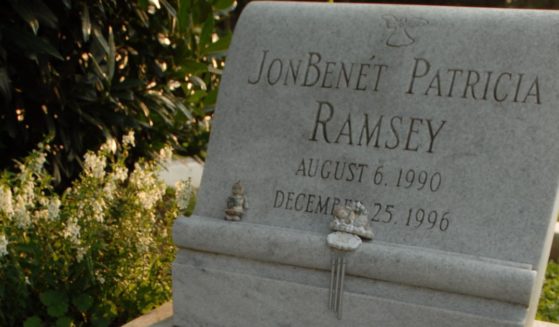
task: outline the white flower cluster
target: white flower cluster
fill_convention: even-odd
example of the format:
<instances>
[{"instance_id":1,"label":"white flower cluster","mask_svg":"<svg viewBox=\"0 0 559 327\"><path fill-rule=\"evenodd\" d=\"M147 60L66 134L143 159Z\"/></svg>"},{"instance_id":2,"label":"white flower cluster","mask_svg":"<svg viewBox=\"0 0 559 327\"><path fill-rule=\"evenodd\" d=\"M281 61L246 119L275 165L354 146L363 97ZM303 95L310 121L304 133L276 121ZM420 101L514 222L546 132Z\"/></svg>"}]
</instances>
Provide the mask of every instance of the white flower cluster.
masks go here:
<instances>
[{"instance_id":1,"label":"white flower cluster","mask_svg":"<svg viewBox=\"0 0 559 327\"><path fill-rule=\"evenodd\" d=\"M188 208L193 191L191 180L191 178L186 179L188 180L178 181L175 186L176 188L176 202L179 209L179 210L183 211L187 209Z\"/></svg>"},{"instance_id":2,"label":"white flower cluster","mask_svg":"<svg viewBox=\"0 0 559 327\"><path fill-rule=\"evenodd\" d=\"M27 228L30 224L31 223L30 214L26 206L27 200L26 202L25 196L19 195L17 195L15 201L14 215L13 217L16 224L19 228Z\"/></svg>"},{"instance_id":3,"label":"white flower cluster","mask_svg":"<svg viewBox=\"0 0 559 327\"><path fill-rule=\"evenodd\" d=\"M132 130L127 133L127 134L123 136L122 143L126 146L134 147L135 145L135 138L134 131Z\"/></svg>"},{"instance_id":4,"label":"white flower cluster","mask_svg":"<svg viewBox=\"0 0 559 327\"><path fill-rule=\"evenodd\" d=\"M86 174L90 175L96 178L103 178L105 173L106 162L106 158L103 156L99 156L92 152L89 152L84 155L85 161L85 170Z\"/></svg>"},{"instance_id":5,"label":"white flower cluster","mask_svg":"<svg viewBox=\"0 0 559 327\"><path fill-rule=\"evenodd\" d=\"M73 243L76 245L80 245L80 227L75 219L70 219L67 223L66 227L63 232L63 236L68 239Z\"/></svg>"},{"instance_id":6,"label":"white flower cluster","mask_svg":"<svg viewBox=\"0 0 559 327\"><path fill-rule=\"evenodd\" d=\"M81 246L77 248L76 254L76 258L78 262L80 262L82 261L84 256L87 252L87 249Z\"/></svg>"},{"instance_id":7,"label":"white flower cluster","mask_svg":"<svg viewBox=\"0 0 559 327\"><path fill-rule=\"evenodd\" d=\"M106 206L106 204L103 198L96 198L92 203L91 205L92 209L92 219L100 223L104 223L104 210Z\"/></svg>"},{"instance_id":8,"label":"white flower cluster","mask_svg":"<svg viewBox=\"0 0 559 327\"><path fill-rule=\"evenodd\" d=\"M139 238L137 243L136 244L136 248L139 250L137 251L143 254L148 253L150 246L154 242L152 237L145 235L141 235Z\"/></svg>"},{"instance_id":9,"label":"white flower cluster","mask_svg":"<svg viewBox=\"0 0 559 327\"><path fill-rule=\"evenodd\" d=\"M140 164L136 163L135 168L130 177L130 182L138 188L137 198L142 206L147 210L152 209L159 200L161 200L165 192L165 184L157 178L157 176L150 167L152 166L142 167Z\"/></svg>"},{"instance_id":10,"label":"white flower cluster","mask_svg":"<svg viewBox=\"0 0 559 327\"><path fill-rule=\"evenodd\" d=\"M112 178L109 178L106 182L105 186L103 188L104 197L110 201L114 199L115 192L116 190L116 186L117 186Z\"/></svg>"},{"instance_id":11,"label":"white flower cluster","mask_svg":"<svg viewBox=\"0 0 559 327\"><path fill-rule=\"evenodd\" d=\"M29 167L33 172L37 172L41 171L46 161L46 154L43 152L38 152L31 162L30 161Z\"/></svg>"},{"instance_id":12,"label":"white flower cluster","mask_svg":"<svg viewBox=\"0 0 559 327\"><path fill-rule=\"evenodd\" d=\"M173 152L173 150L171 146L165 146L160 150L159 155L160 160L164 162L167 161L171 160Z\"/></svg>"},{"instance_id":13,"label":"white flower cluster","mask_svg":"<svg viewBox=\"0 0 559 327\"><path fill-rule=\"evenodd\" d=\"M9 244L7 239L5 235L1 234L0 235L0 258L5 256L8 255L7 245Z\"/></svg>"},{"instance_id":14,"label":"white flower cluster","mask_svg":"<svg viewBox=\"0 0 559 327\"><path fill-rule=\"evenodd\" d=\"M112 138L110 138L101 146L100 151L101 152L114 153L112 154L116 153L117 148L116 141Z\"/></svg>"},{"instance_id":15,"label":"white flower cluster","mask_svg":"<svg viewBox=\"0 0 559 327\"><path fill-rule=\"evenodd\" d=\"M20 187L19 192L20 193L16 192L23 200L22 201L26 203L32 203L35 199L34 186L35 188L34 181L30 178L25 178L22 182L21 186Z\"/></svg>"},{"instance_id":16,"label":"white flower cluster","mask_svg":"<svg viewBox=\"0 0 559 327\"><path fill-rule=\"evenodd\" d=\"M53 221L58 219L60 211L60 207L61 203L60 199L56 196L54 196L50 201L48 205L48 219Z\"/></svg>"},{"instance_id":17,"label":"white flower cluster","mask_svg":"<svg viewBox=\"0 0 559 327\"><path fill-rule=\"evenodd\" d=\"M5 186L1 186L0 189L0 211L4 212L8 217L12 216L14 212L12 202L13 201L12 196L12 192L10 188Z\"/></svg>"},{"instance_id":18,"label":"white flower cluster","mask_svg":"<svg viewBox=\"0 0 559 327\"><path fill-rule=\"evenodd\" d=\"M120 181L125 181L128 176L128 169L124 166L117 166L113 173L115 180Z\"/></svg>"}]
</instances>

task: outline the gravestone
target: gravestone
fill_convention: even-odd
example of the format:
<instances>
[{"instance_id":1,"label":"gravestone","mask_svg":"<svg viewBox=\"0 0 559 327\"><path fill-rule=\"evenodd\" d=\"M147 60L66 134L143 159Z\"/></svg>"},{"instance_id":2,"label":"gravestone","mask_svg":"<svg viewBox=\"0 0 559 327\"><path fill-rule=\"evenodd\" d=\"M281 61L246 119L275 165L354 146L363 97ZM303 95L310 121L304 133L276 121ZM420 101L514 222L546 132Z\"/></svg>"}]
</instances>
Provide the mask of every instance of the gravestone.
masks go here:
<instances>
[{"instance_id":1,"label":"gravestone","mask_svg":"<svg viewBox=\"0 0 559 327\"><path fill-rule=\"evenodd\" d=\"M180 326L380 326L384 327L479 326L531 326L534 318L557 214L559 99L559 15L555 12L410 6L257 2L248 5L237 24L219 94L205 168L194 217L177 219L173 235L179 250L173 268L174 325ZM328 307L332 249L325 243L334 207L360 201L368 209L375 236L347 257L341 320ZM241 221L225 221L224 212L231 188L238 180L244 187L248 206Z\"/></svg>"}]
</instances>

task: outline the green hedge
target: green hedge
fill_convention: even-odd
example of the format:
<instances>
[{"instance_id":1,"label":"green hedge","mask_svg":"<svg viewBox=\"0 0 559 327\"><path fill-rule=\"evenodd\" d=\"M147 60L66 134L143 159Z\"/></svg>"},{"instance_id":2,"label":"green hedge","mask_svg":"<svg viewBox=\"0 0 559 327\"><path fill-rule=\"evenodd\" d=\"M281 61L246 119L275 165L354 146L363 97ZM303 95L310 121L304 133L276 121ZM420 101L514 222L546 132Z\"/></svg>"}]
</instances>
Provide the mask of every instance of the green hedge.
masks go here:
<instances>
[{"instance_id":1,"label":"green hedge","mask_svg":"<svg viewBox=\"0 0 559 327\"><path fill-rule=\"evenodd\" d=\"M65 182L61 190L81 171L81 158L88 150L97 148L108 138L119 140L128 129L136 132L137 145L130 157L131 162L140 157L154 157L164 144L172 144L181 153L204 156L209 129L208 117L212 114L224 57L231 35L227 20L227 14L234 4L233 0L74 0L53 1L33 0L8 0L0 2L0 104L0 169L12 168L13 160L25 158L47 135L52 139L47 168L56 180Z\"/></svg>"}]
</instances>

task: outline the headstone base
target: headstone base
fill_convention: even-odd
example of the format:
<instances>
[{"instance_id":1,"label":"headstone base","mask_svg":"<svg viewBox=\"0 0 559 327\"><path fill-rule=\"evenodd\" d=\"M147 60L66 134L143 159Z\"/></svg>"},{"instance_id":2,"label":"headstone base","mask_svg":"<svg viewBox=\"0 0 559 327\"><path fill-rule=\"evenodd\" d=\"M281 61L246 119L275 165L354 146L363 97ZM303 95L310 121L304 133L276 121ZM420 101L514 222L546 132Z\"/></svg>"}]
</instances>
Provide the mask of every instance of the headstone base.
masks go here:
<instances>
[{"instance_id":1,"label":"headstone base","mask_svg":"<svg viewBox=\"0 0 559 327\"><path fill-rule=\"evenodd\" d=\"M312 233L306 233L239 222L228 222L203 217L179 218L174 229L175 241L180 248L173 266L174 325L179 326L290 326L368 326L399 327L410 326L405 322L414 321L414 327L450 326L455 327L485 326L490 327L521 327L531 325L524 322L527 306L510 301L491 299L462 292L438 290L390 281L365 277L356 275L357 268L349 266L349 272L346 276L341 322L328 308L328 291L330 276L328 255L319 255L326 258L323 266L308 267L284 263L305 252L318 255L322 248L327 252L326 237ZM456 253L456 260L431 273L446 278L448 266L457 265L463 260L463 270L475 269L463 275L472 274L486 265L492 267L497 264L482 261L468 263ZM502 275L503 279L531 276L531 270L508 266L511 276ZM272 228L270 235L287 235L291 237L290 241L281 241L266 236L264 230ZM404 255L408 250L404 248L393 253L395 257L406 259ZM365 244L361 251L370 251L374 244ZM417 252L417 258L429 258L426 254ZM504 267L499 262L497 271L505 272ZM378 244L378 252L386 251L383 245ZM410 261L404 264L411 267L419 263ZM422 274L419 269L412 274L421 278ZM405 280L405 276L392 276L396 279ZM243 257L238 253L247 253L251 258ZM460 285L454 285L454 290L461 290ZM252 254L247 250L247 246L254 249ZM380 272L388 268L378 266ZM206 247L201 243L207 238ZM226 248L218 249L224 243ZM446 285L441 280L439 285Z\"/></svg>"}]
</instances>

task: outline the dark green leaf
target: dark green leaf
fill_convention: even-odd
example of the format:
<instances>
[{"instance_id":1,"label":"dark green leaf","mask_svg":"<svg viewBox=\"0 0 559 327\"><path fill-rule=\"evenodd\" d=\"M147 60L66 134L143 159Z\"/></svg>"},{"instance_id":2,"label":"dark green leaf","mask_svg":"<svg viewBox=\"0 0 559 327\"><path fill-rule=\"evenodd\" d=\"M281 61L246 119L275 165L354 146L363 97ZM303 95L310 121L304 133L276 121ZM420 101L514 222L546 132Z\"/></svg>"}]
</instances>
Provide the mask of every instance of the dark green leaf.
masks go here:
<instances>
[{"instance_id":1,"label":"dark green leaf","mask_svg":"<svg viewBox=\"0 0 559 327\"><path fill-rule=\"evenodd\" d=\"M188 74L197 75L201 73L204 73L208 71L208 65L191 60L187 59L183 64L181 68L178 73L179 73L179 78L184 76Z\"/></svg>"},{"instance_id":2,"label":"dark green leaf","mask_svg":"<svg viewBox=\"0 0 559 327\"><path fill-rule=\"evenodd\" d=\"M174 7L165 0L159 0L162 5L166 8L169 14L173 17L177 17L177 13Z\"/></svg>"},{"instance_id":3,"label":"dark green leaf","mask_svg":"<svg viewBox=\"0 0 559 327\"><path fill-rule=\"evenodd\" d=\"M200 1L195 1L196 5L192 7L192 15L193 23L196 24L201 24L207 20L208 16L213 16L213 12L212 7L210 2L206 0L202 0Z\"/></svg>"},{"instance_id":4,"label":"dark green leaf","mask_svg":"<svg viewBox=\"0 0 559 327\"><path fill-rule=\"evenodd\" d=\"M116 98L123 100L133 101L135 99L134 92L130 90L122 90L118 91L114 91L110 94Z\"/></svg>"},{"instance_id":5,"label":"dark green leaf","mask_svg":"<svg viewBox=\"0 0 559 327\"><path fill-rule=\"evenodd\" d=\"M203 90L207 90L207 86L203 79L197 76L190 76L189 79L192 82Z\"/></svg>"},{"instance_id":6,"label":"dark green leaf","mask_svg":"<svg viewBox=\"0 0 559 327\"><path fill-rule=\"evenodd\" d=\"M95 26L93 28L93 33L96 39L99 43L107 55L110 53L110 48L108 43L104 36L102 34L99 28Z\"/></svg>"},{"instance_id":7,"label":"dark green leaf","mask_svg":"<svg viewBox=\"0 0 559 327\"><path fill-rule=\"evenodd\" d=\"M204 104L207 106L214 106L216 102L217 98L217 90L213 90L208 93L208 94L204 99Z\"/></svg>"},{"instance_id":8,"label":"dark green leaf","mask_svg":"<svg viewBox=\"0 0 559 327\"><path fill-rule=\"evenodd\" d=\"M88 41L91 33L91 23L88 6L84 3L83 2L81 13L82 31L83 39L86 43Z\"/></svg>"},{"instance_id":9,"label":"dark green leaf","mask_svg":"<svg viewBox=\"0 0 559 327\"><path fill-rule=\"evenodd\" d=\"M40 54L44 54L49 55L58 59L63 60L62 56L54 46L45 39L34 35L33 33L24 29L13 26L12 30L13 34L9 34L5 37L10 39L15 45L17 47L23 51L29 56Z\"/></svg>"},{"instance_id":10,"label":"dark green leaf","mask_svg":"<svg viewBox=\"0 0 559 327\"><path fill-rule=\"evenodd\" d=\"M42 326L42 322L40 318L37 316L33 316L31 317L26 319L23 324L23 327L40 327Z\"/></svg>"},{"instance_id":11,"label":"dark green leaf","mask_svg":"<svg viewBox=\"0 0 559 327\"><path fill-rule=\"evenodd\" d=\"M193 103L198 102L202 99L207 95L207 92L206 92L202 90L198 90L194 92L193 93L193 94L187 98L187 102L189 102Z\"/></svg>"},{"instance_id":12,"label":"dark green leaf","mask_svg":"<svg viewBox=\"0 0 559 327\"><path fill-rule=\"evenodd\" d=\"M217 10L219 11L229 9L233 7L235 2L235 0L216 0L218 1L214 1L213 7Z\"/></svg>"},{"instance_id":13,"label":"dark green leaf","mask_svg":"<svg viewBox=\"0 0 559 327\"><path fill-rule=\"evenodd\" d=\"M179 110L189 119L191 119L193 118L192 114L188 108L183 104L179 102L176 102L176 105Z\"/></svg>"},{"instance_id":14,"label":"dark green leaf","mask_svg":"<svg viewBox=\"0 0 559 327\"><path fill-rule=\"evenodd\" d=\"M56 320L56 327L70 327L72 324L72 319L66 316L62 317L61 317Z\"/></svg>"},{"instance_id":15,"label":"dark green leaf","mask_svg":"<svg viewBox=\"0 0 559 327\"><path fill-rule=\"evenodd\" d=\"M82 312L85 312L90 309L93 303L93 297L87 294L82 294L74 298L72 302L77 309Z\"/></svg>"},{"instance_id":16,"label":"dark green leaf","mask_svg":"<svg viewBox=\"0 0 559 327\"><path fill-rule=\"evenodd\" d=\"M190 24L190 0L178 0L178 10L177 21L179 33L184 34L188 31Z\"/></svg>"},{"instance_id":17,"label":"dark green leaf","mask_svg":"<svg viewBox=\"0 0 559 327\"><path fill-rule=\"evenodd\" d=\"M204 49L203 48L202 54L205 55L211 55L224 54L225 52L228 48L231 41L231 34L229 34L223 37L222 37L217 41L213 43Z\"/></svg>"},{"instance_id":18,"label":"dark green leaf","mask_svg":"<svg viewBox=\"0 0 559 327\"><path fill-rule=\"evenodd\" d=\"M67 301L66 295L63 292L51 290L41 293L39 297L41 302L42 303L47 306L49 306L55 304L59 302Z\"/></svg>"},{"instance_id":19,"label":"dark green leaf","mask_svg":"<svg viewBox=\"0 0 559 327\"><path fill-rule=\"evenodd\" d=\"M92 325L95 327L105 327L109 326L110 323L108 319L99 317L93 317L92 320Z\"/></svg>"},{"instance_id":20,"label":"dark green leaf","mask_svg":"<svg viewBox=\"0 0 559 327\"><path fill-rule=\"evenodd\" d=\"M30 26L34 34L36 35L39 28L39 22L37 18L34 13L33 9L31 6L32 4L28 1L9 0L12 7L21 18L23 20Z\"/></svg>"},{"instance_id":21,"label":"dark green leaf","mask_svg":"<svg viewBox=\"0 0 559 327\"><path fill-rule=\"evenodd\" d=\"M58 18L44 2L40 0L34 0L31 2L33 7L35 15L41 23L53 29L56 29L58 24ZM24 1L19 1L22 2Z\"/></svg>"},{"instance_id":22,"label":"dark green leaf","mask_svg":"<svg viewBox=\"0 0 559 327\"><path fill-rule=\"evenodd\" d=\"M137 9L136 11L135 11L138 18L141 22L144 27L148 28L149 26L149 18L147 14L144 10Z\"/></svg>"},{"instance_id":23,"label":"dark green leaf","mask_svg":"<svg viewBox=\"0 0 559 327\"><path fill-rule=\"evenodd\" d=\"M138 7L143 10L147 10L147 9L149 2L148 0L138 0Z\"/></svg>"},{"instance_id":24,"label":"dark green leaf","mask_svg":"<svg viewBox=\"0 0 559 327\"><path fill-rule=\"evenodd\" d=\"M200 35L199 46L202 49L206 48L207 45L211 43L211 39L215 24L213 17L213 16L210 15L205 21Z\"/></svg>"},{"instance_id":25,"label":"dark green leaf","mask_svg":"<svg viewBox=\"0 0 559 327\"><path fill-rule=\"evenodd\" d=\"M105 72L101 67L95 58L95 57L90 54L89 58L93 64L94 69L98 77L99 77L104 80L105 83L108 83L108 78Z\"/></svg>"},{"instance_id":26,"label":"dark green leaf","mask_svg":"<svg viewBox=\"0 0 559 327\"><path fill-rule=\"evenodd\" d=\"M9 77L5 68L0 68L0 92L4 97L7 102L10 101L11 97L11 82Z\"/></svg>"},{"instance_id":27,"label":"dark green leaf","mask_svg":"<svg viewBox=\"0 0 559 327\"><path fill-rule=\"evenodd\" d=\"M131 78L128 78L123 81L119 83L113 85L112 89L115 90L119 90L136 89L142 87L145 83L146 82L140 80Z\"/></svg>"},{"instance_id":28,"label":"dark green leaf","mask_svg":"<svg viewBox=\"0 0 559 327\"><path fill-rule=\"evenodd\" d=\"M107 67L108 73L108 81L112 81L114 74L115 66L116 50L113 32L112 27L109 26L109 39L108 41L109 51L107 55L108 56L107 61L108 69Z\"/></svg>"},{"instance_id":29,"label":"dark green leaf","mask_svg":"<svg viewBox=\"0 0 559 327\"><path fill-rule=\"evenodd\" d=\"M68 300L67 295L59 291L55 291L51 290L51 291L44 292L40 294L40 300L47 308L47 313L52 317L61 317L67 312L68 308Z\"/></svg>"}]
</instances>

